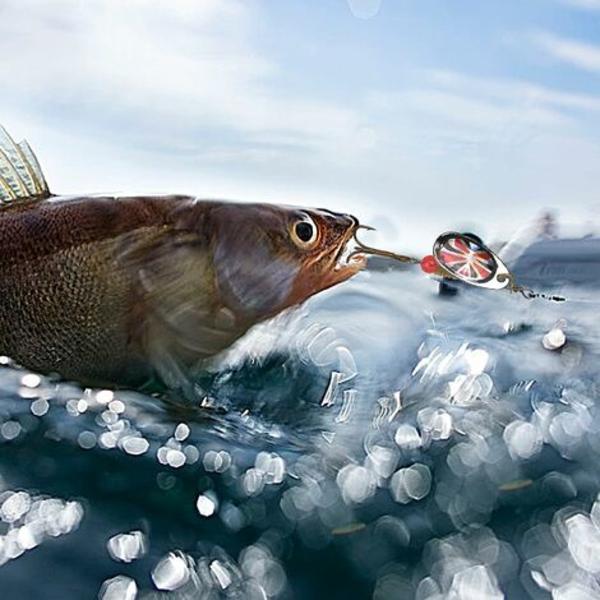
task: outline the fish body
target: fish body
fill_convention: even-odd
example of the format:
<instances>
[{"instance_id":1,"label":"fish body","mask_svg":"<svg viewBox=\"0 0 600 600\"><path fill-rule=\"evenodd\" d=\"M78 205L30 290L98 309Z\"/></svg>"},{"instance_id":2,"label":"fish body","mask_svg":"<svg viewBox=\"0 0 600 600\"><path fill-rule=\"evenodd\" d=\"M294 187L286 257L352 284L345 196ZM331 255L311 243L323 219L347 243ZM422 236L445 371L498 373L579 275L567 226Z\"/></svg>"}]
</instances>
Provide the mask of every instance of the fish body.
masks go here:
<instances>
[{"instance_id":1,"label":"fish body","mask_svg":"<svg viewBox=\"0 0 600 600\"><path fill-rule=\"evenodd\" d=\"M127 260L127 251L139 250L158 236L168 218L168 206L179 199L76 197L67 199L58 198L7 208L0 212L0 318L0 351L33 370L59 373L66 378L94 382L121 382L137 385L150 375L150 360L144 360L142 345L145 326L137 320L144 309L137 304L143 296L140 279L143 261L138 259L138 266Z\"/></svg>"},{"instance_id":2,"label":"fish body","mask_svg":"<svg viewBox=\"0 0 600 600\"><path fill-rule=\"evenodd\" d=\"M11 197L0 213L0 352L32 369L92 384L138 386L156 377L171 388L184 387L189 381L189 372L228 347L255 324L301 302L317 292L348 279L365 265L360 255L347 262L343 259L346 246L359 225L355 217L321 210L272 205L204 201L192 196L89 196L59 197L43 193ZM17 190L14 180L8 179L5 165L3 187Z\"/></svg>"}]
</instances>

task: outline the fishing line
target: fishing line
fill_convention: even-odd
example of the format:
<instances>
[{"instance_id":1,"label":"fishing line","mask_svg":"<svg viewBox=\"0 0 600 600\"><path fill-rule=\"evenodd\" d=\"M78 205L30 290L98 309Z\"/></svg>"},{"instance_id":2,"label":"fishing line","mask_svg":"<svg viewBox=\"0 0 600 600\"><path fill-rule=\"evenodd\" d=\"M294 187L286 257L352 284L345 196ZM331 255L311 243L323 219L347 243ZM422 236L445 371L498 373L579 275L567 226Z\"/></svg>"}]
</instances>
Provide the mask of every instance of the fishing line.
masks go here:
<instances>
[{"instance_id":1,"label":"fishing line","mask_svg":"<svg viewBox=\"0 0 600 600\"><path fill-rule=\"evenodd\" d=\"M350 254L349 258L356 255L365 253L384 257L391 258L400 262L412 264L416 264L421 263L419 259L405 255L403 255L390 251L374 248L363 243L357 238L357 234L355 231L354 236L354 240L359 249L354 251ZM363 225L359 225L356 229L364 229L374 231L373 227Z\"/></svg>"}]
</instances>

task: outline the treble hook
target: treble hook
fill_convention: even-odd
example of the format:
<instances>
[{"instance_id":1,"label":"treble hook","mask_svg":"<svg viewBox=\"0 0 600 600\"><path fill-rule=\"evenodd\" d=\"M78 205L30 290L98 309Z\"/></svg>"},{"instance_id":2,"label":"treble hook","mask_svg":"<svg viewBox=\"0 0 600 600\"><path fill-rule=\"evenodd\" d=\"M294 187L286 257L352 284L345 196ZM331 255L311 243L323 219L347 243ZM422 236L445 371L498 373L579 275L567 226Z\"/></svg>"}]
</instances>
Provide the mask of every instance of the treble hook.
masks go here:
<instances>
[{"instance_id":1,"label":"treble hook","mask_svg":"<svg viewBox=\"0 0 600 600\"><path fill-rule=\"evenodd\" d=\"M361 242L357 237L358 230L363 229L370 231L375 231L375 228L367 225L358 224L355 229L353 236L355 243L358 245L359 249L351 253L349 257L350 258L358 254L365 253L394 259L404 263L416 264L420 263L420 260L409 256L399 254L389 251L379 249L368 246Z\"/></svg>"}]
</instances>

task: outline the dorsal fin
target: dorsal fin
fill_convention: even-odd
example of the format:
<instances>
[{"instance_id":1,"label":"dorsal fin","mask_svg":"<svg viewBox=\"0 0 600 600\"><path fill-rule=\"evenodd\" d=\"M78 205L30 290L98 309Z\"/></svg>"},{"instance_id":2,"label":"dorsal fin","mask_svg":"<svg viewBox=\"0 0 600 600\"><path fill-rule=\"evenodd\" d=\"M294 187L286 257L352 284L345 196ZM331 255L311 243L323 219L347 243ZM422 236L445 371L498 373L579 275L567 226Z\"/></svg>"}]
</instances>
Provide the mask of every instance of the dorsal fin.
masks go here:
<instances>
[{"instance_id":1,"label":"dorsal fin","mask_svg":"<svg viewBox=\"0 0 600 600\"><path fill-rule=\"evenodd\" d=\"M50 194L46 181L38 161L28 143L24 140L17 144L1 125L0 128L0 204L14 204L26 200L48 198Z\"/></svg>"}]
</instances>

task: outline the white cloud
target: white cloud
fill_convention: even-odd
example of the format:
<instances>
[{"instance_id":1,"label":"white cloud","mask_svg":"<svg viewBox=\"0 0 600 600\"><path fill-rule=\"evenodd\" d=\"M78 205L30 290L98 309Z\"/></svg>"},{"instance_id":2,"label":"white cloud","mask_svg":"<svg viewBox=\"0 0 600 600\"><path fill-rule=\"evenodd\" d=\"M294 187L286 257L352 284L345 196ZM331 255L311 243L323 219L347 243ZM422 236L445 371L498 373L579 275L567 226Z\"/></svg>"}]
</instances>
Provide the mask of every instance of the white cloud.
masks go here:
<instances>
[{"instance_id":1,"label":"white cloud","mask_svg":"<svg viewBox=\"0 0 600 600\"><path fill-rule=\"evenodd\" d=\"M394 181L398 188L416 190L422 222L420 230L425 236L436 227L445 228L470 224L483 234L495 228L507 230L536 210L547 206L557 207L566 213L566 200L570 201L571 219L584 206L595 201L596 191L590 184L596 161L600 160L600 146L597 141L600 96L553 89L526 81L474 77L447 71L421 72L419 87L402 90L381 90L370 95L369 113L380 113L381 122L389 124L384 143L386 152L394 157L398 175Z\"/></svg>"},{"instance_id":2,"label":"white cloud","mask_svg":"<svg viewBox=\"0 0 600 600\"><path fill-rule=\"evenodd\" d=\"M373 144L373 133L355 105L337 104L310 94L287 92L281 84L284 66L260 49L261 5L247 0L106 0L85 3L78 0L3 0L0 4L0 54L0 78L4 83L1 121L18 137L28 137L42 160L53 191L64 193L85 191L156 192L196 193L207 196L331 206L340 210L356 210L360 194L349 182L348 173L358 178L355 167Z\"/></svg>"},{"instance_id":3,"label":"white cloud","mask_svg":"<svg viewBox=\"0 0 600 600\"><path fill-rule=\"evenodd\" d=\"M583 42L573 39L559 36L545 32L540 32L533 34L532 39L537 46L552 57L562 62L570 64L580 69L593 72L600 72L600 46Z\"/></svg>"},{"instance_id":4,"label":"white cloud","mask_svg":"<svg viewBox=\"0 0 600 600\"><path fill-rule=\"evenodd\" d=\"M566 92L518 80L471 77L457 72L433 70L421 73L421 86L400 91L392 90L373 92L369 97L371 112L385 111L390 122L402 122L405 130L416 130L406 138L421 142L426 138L430 143L420 148L440 154L456 154L459 147L463 158L482 160L492 150L511 151L541 134L576 132L579 117L583 114L600 112L600 96Z\"/></svg>"},{"instance_id":5,"label":"white cloud","mask_svg":"<svg viewBox=\"0 0 600 600\"><path fill-rule=\"evenodd\" d=\"M529 105L534 104L561 109L575 109L587 111L600 111L600 95L587 94L568 92L547 87L527 81L510 79L471 77L460 73L449 71L430 71L430 78L432 82L442 87L452 89L461 89L465 93L477 98L492 98L505 103L513 103Z\"/></svg>"},{"instance_id":6,"label":"white cloud","mask_svg":"<svg viewBox=\"0 0 600 600\"><path fill-rule=\"evenodd\" d=\"M267 158L272 148L282 143L310 149L326 146L352 135L359 127L359 119L353 111L316 100L295 98L279 94L272 82L278 67L255 50L248 33L254 25L251 4L236 0L178 0L174 2L147 0L87 2L60 0L50 3L32 0L6 0L0 8L0 52L11 59L0 61L0 78L12 84L2 93L6 98L70 111L72 116L81 112L88 121L120 118L146 143L153 141L164 144L168 133L170 149L190 150L186 129L210 132L219 129L239 137L258 155L266 144ZM219 146L228 136L219 135Z\"/></svg>"}]
</instances>

